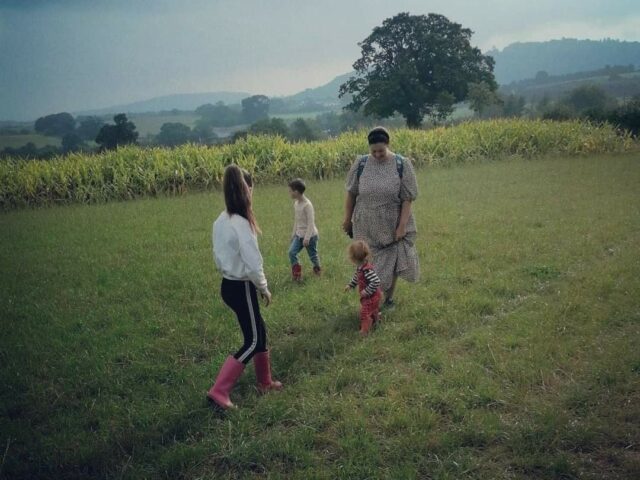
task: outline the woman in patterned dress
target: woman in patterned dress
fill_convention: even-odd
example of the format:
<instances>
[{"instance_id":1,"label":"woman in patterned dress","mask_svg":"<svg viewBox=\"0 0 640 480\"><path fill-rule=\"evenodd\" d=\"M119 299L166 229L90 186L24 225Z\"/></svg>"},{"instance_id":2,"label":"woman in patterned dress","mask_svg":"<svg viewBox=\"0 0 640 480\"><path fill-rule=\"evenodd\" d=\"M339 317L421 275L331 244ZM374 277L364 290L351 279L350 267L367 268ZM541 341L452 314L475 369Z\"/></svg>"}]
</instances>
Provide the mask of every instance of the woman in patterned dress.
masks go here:
<instances>
[{"instance_id":1,"label":"woman in patterned dress","mask_svg":"<svg viewBox=\"0 0 640 480\"><path fill-rule=\"evenodd\" d=\"M370 247L373 255L373 261L381 281L381 287L385 294L384 307L390 307L394 305L393 299L397 278L400 277L410 282L418 281L420 273L419 263L415 245L417 232L411 206L418 193L414 170L411 161L392 152L389 148L390 137L388 131L380 126L370 131L368 135L370 154L356 159L347 176L345 214L343 225L345 232L352 234L354 239L366 241Z\"/></svg>"}]
</instances>

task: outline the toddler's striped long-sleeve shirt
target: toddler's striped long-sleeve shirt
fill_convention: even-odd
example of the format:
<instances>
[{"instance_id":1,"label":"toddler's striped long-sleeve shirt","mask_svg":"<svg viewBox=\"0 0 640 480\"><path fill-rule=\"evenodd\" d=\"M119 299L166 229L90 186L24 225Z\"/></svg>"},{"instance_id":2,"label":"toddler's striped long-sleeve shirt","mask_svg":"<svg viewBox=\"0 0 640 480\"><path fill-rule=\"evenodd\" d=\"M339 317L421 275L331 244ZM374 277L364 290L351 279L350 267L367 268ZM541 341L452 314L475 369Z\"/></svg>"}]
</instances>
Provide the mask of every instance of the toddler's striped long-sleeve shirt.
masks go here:
<instances>
[{"instance_id":1,"label":"toddler's striped long-sleeve shirt","mask_svg":"<svg viewBox=\"0 0 640 480\"><path fill-rule=\"evenodd\" d=\"M369 296L374 295L380 286L380 280L372 265L367 263L362 265L357 268L349 284L350 288L354 288L360 284L360 288Z\"/></svg>"}]
</instances>

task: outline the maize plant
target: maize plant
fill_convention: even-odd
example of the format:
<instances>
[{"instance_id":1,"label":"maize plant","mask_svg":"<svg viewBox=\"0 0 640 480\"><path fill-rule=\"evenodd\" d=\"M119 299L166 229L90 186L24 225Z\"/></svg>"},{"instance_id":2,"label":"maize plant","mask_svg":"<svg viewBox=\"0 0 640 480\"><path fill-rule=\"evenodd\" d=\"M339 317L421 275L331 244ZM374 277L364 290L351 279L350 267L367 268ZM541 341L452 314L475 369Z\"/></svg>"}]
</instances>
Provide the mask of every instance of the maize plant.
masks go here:
<instances>
[{"instance_id":1,"label":"maize plant","mask_svg":"<svg viewBox=\"0 0 640 480\"><path fill-rule=\"evenodd\" d=\"M129 146L97 154L75 153L45 161L6 159L0 161L0 205L3 209L66 203L92 203L159 195L180 195L191 190L219 189L225 167L233 162L252 172L258 182L281 182L295 176L317 179L326 179L344 175L357 156L367 152L366 132L346 132L335 139L308 143L290 143L278 136L250 136L233 144L210 147L189 144L172 149ZM512 156L530 157L550 154L573 155L596 153L622 152L637 149L638 145L629 135L621 134L608 124L596 125L579 121L558 122L520 119L500 120L463 123L454 127L417 130L400 129L392 132L392 149L412 159L417 167L440 165L450 166L476 160L488 160Z\"/></svg>"}]
</instances>

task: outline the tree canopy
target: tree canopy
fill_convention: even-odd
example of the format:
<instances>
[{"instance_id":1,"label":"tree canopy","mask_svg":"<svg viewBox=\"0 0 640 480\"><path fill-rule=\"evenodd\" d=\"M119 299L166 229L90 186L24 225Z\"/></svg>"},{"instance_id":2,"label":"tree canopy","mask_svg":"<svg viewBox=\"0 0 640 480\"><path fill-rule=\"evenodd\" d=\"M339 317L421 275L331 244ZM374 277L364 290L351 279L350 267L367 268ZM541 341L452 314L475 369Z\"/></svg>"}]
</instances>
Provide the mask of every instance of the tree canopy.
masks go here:
<instances>
[{"instance_id":1,"label":"tree canopy","mask_svg":"<svg viewBox=\"0 0 640 480\"><path fill-rule=\"evenodd\" d=\"M471 109L481 116L487 107L500 103L500 99L490 85L483 81L483 82L469 84L468 95L469 105Z\"/></svg>"},{"instance_id":2,"label":"tree canopy","mask_svg":"<svg viewBox=\"0 0 640 480\"><path fill-rule=\"evenodd\" d=\"M35 123L34 128L36 132L46 135L62 137L74 131L75 127L75 120L73 116L65 111L61 113L53 114L38 118Z\"/></svg>"},{"instance_id":3,"label":"tree canopy","mask_svg":"<svg viewBox=\"0 0 640 480\"><path fill-rule=\"evenodd\" d=\"M135 124L127 119L126 114L122 113L114 116L114 125L106 124L100 130L95 140L96 143L99 144L102 149L116 149L119 145L135 144L138 138L139 134L136 130Z\"/></svg>"},{"instance_id":4,"label":"tree canopy","mask_svg":"<svg viewBox=\"0 0 640 480\"><path fill-rule=\"evenodd\" d=\"M94 141L100 130L105 123L101 118L94 116L84 117L78 118L79 124L76 130L76 132L83 140L88 141Z\"/></svg>"},{"instance_id":5,"label":"tree canopy","mask_svg":"<svg viewBox=\"0 0 640 480\"><path fill-rule=\"evenodd\" d=\"M159 133L156 138L158 143L164 146L173 147L187 143L192 140L192 132L189 126L176 122L167 122L162 125Z\"/></svg>"},{"instance_id":6,"label":"tree canopy","mask_svg":"<svg viewBox=\"0 0 640 480\"><path fill-rule=\"evenodd\" d=\"M309 122L306 121L302 118L297 118L291 125L289 129L289 139L293 141L313 141L318 139L319 135L314 131Z\"/></svg>"},{"instance_id":7,"label":"tree canopy","mask_svg":"<svg viewBox=\"0 0 640 480\"><path fill-rule=\"evenodd\" d=\"M578 112L582 112L589 109L603 109L616 102L607 95L603 88L597 85L583 85L576 88L564 96L561 102Z\"/></svg>"},{"instance_id":8,"label":"tree canopy","mask_svg":"<svg viewBox=\"0 0 640 480\"><path fill-rule=\"evenodd\" d=\"M255 95L250 97L249 97L242 100L242 115L246 123L253 123L268 117L270 102L269 97L262 95Z\"/></svg>"},{"instance_id":9,"label":"tree canopy","mask_svg":"<svg viewBox=\"0 0 640 480\"><path fill-rule=\"evenodd\" d=\"M215 105L211 104L205 104L198 107L195 112L202 117L197 123L202 126L219 127L238 125L242 122L242 113L238 110L232 108L226 105L222 102L217 102Z\"/></svg>"},{"instance_id":10,"label":"tree canopy","mask_svg":"<svg viewBox=\"0 0 640 480\"><path fill-rule=\"evenodd\" d=\"M497 87L493 74L494 61L490 56L483 55L479 49L471 46L470 41L472 31L437 14L419 15L401 13L384 21L382 26L375 27L370 35L360 43L362 57L353 64L355 74L340 87L340 97L352 94L352 100L346 107L355 111L362 109L365 114L386 118L398 113L404 117L408 126L419 127L426 115L441 119L451 110L452 103L466 100L469 84L483 82L494 91Z\"/></svg>"},{"instance_id":11,"label":"tree canopy","mask_svg":"<svg viewBox=\"0 0 640 480\"><path fill-rule=\"evenodd\" d=\"M279 135L283 137L287 138L289 134L289 130L285 122L280 118L273 118L269 119L263 119L251 125L249 129L249 133L254 134Z\"/></svg>"}]
</instances>

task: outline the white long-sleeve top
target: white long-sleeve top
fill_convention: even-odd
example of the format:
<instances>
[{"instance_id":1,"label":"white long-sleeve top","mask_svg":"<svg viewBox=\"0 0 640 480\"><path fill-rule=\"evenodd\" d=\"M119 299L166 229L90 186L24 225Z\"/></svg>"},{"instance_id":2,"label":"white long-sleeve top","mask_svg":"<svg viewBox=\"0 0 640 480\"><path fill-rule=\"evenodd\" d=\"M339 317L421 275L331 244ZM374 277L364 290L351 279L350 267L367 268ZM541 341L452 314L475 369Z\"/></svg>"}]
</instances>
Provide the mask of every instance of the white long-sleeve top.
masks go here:
<instances>
[{"instance_id":1,"label":"white long-sleeve top","mask_svg":"<svg viewBox=\"0 0 640 480\"><path fill-rule=\"evenodd\" d=\"M263 260L258 245L257 236L253 231L247 219L237 214L230 215L224 210L213 224L213 253L216 265L223 277L232 280L251 281L262 294L268 291L267 281L263 269Z\"/></svg>"},{"instance_id":2,"label":"white long-sleeve top","mask_svg":"<svg viewBox=\"0 0 640 480\"><path fill-rule=\"evenodd\" d=\"M308 240L312 237L318 235L318 230L315 224L315 214L313 205L308 198L303 195L301 199L294 202L294 218L293 235L297 236L306 240Z\"/></svg>"}]
</instances>

